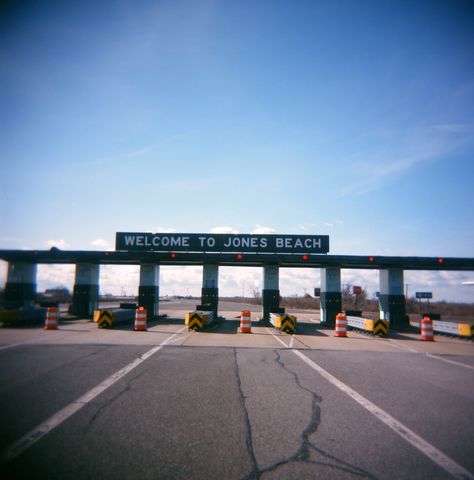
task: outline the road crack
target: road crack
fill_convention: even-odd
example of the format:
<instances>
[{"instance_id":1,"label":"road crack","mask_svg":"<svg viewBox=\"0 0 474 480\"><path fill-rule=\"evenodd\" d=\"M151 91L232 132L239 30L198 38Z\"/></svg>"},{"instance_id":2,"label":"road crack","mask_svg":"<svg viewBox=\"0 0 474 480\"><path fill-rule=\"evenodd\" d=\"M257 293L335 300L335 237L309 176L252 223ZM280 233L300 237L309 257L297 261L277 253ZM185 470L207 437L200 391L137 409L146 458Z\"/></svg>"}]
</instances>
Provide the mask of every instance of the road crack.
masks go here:
<instances>
[{"instance_id":1,"label":"road crack","mask_svg":"<svg viewBox=\"0 0 474 480\"><path fill-rule=\"evenodd\" d=\"M260 474L257 463L253 443L253 436L251 424L248 409L246 403L246 398L243 391L240 373L240 369L237 357L237 349L233 347L235 363L235 373L237 384L239 391L239 399L245 423L246 433L246 444L248 455L249 455L252 469L250 473L244 478L249 480L254 479L260 479Z\"/></svg>"},{"instance_id":2,"label":"road crack","mask_svg":"<svg viewBox=\"0 0 474 480\"><path fill-rule=\"evenodd\" d=\"M102 413L106 409L118 399L125 393L131 390L133 383L148 371L145 369L139 373L133 377L132 377L125 383L124 387L120 390L112 397L99 407L87 424L84 429L85 432L88 432L97 419Z\"/></svg>"},{"instance_id":3,"label":"road crack","mask_svg":"<svg viewBox=\"0 0 474 480\"><path fill-rule=\"evenodd\" d=\"M314 441L312 443L311 438L317 431L321 422L321 409L320 405L323 399L317 393L302 385L298 375L287 367L283 361L278 350L273 350L276 356L275 361L282 369L293 377L297 387L311 396L311 416L308 423L301 434L301 443L293 455L282 459L263 469L259 469L255 460L255 466L251 473L241 480L260 479L263 475L274 472L282 467L290 464L299 462L311 465L328 467L335 470L343 471L358 477L376 480L374 476L368 472L337 457L332 455L317 447ZM311 460L311 452L315 452L322 456L324 460Z\"/></svg>"}]
</instances>

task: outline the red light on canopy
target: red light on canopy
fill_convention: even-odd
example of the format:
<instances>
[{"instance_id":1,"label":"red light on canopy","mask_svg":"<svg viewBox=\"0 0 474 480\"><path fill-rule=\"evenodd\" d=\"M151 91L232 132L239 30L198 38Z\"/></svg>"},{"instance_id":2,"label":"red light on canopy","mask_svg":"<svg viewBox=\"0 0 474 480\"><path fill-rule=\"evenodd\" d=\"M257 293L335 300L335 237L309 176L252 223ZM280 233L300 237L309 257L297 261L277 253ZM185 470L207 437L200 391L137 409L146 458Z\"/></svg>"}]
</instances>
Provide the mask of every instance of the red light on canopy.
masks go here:
<instances>
[{"instance_id":1,"label":"red light on canopy","mask_svg":"<svg viewBox=\"0 0 474 480\"><path fill-rule=\"evenodd\" d=\"M243 259L243 255L241 254L237 254L236 257L238 260L242 260Z\"/></svg>"},{"instance_id":2,"label":"red light on canopy","mask_svg":"<svg viewBox=\"0 0 474 480\"><path fill-rule=\"evenodd\" d=\"M369 262L374 262L374 257L369 257Z\"/></svg>"},{"instance_id":3,"label":"red light on canopy","mask_svg":"<svg viewBox=\"0 0 474 480\"><path fill-rule=\"evenodd\" d=\"M444 259L442 258L438 258L437 261L440 265L441 264L444 262Z\"/></svg>"},{"instance_id":4,"label":"red light on canopy","mask_svg":"<svg viewBox=\"0 0 474 480\"><path fill-rule=\"evenodd\" d=\"M307 261L309 258L309 256L307 255L303 255L302 258L302 260Z\"/></svg>"},{"instance_id":5,"label":"red light on canopy","mask_svg":"<svg viewBox=\"0 0 474 480\"><path fill-rule=\"evenodd\" d=\"M171 253L171 258L174 258L172 259L176 258L176 253L172 252L174 253Z\"/></svg>"}]
</instances>

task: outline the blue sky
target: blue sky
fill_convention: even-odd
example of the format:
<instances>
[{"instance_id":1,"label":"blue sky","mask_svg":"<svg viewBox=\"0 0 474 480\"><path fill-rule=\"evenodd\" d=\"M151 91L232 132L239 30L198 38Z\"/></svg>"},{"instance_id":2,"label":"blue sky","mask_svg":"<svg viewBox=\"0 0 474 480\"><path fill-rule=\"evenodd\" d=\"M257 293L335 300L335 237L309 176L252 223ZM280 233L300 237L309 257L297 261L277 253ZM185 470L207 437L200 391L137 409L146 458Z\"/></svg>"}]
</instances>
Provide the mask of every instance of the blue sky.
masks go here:
<instances>
[{"instance_id":1,"label":"blue sky","mask_svg":"<svg viewBox=\"0 0 474 480\"><path fill-rule=\"evenodd\" d=\"M5 2L0 11L0 248L48 248L53 244L72 249L113 248L115 231L148 231L209 232L223 227L244 233L256 230L283 233L330 234L331 254L474 256L474 163L474 5L472 1L178 1L46 2ZM474 301L474 289L459 284L474 277L474 273L407 276L416 290L436 289L438 297ZM319 280L319 273L300 272L282 282L283 292L300 294ZM163 270L162 282L169 290L185 288L178 282L192 278L191 289L199 290L199 272ZM72 281L70 270L41 268L39 286ZM135 288L128 273L104 270L105 286ZM226 284L221 275L222 293L240 293L243 274L233 269ZM362 271L359 278L375 291L378 286L372 275ZM253 272L247 283L259 285L261 273ZM346 279L357 282L349 271Z\"/></svg>"}]
</instances>

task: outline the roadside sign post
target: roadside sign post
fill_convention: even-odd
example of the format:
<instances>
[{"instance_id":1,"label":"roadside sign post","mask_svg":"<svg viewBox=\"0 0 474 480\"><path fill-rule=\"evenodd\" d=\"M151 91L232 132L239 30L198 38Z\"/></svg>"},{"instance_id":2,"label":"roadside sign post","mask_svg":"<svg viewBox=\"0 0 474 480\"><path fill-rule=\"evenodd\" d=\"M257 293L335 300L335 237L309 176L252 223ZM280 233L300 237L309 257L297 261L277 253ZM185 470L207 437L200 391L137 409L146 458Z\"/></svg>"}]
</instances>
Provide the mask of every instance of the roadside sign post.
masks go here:
<instances>
[{"instance_id":1,"label":"roadside sign post","mask_svg":"<svg viewBox=\"0 0 474 480\"><path fill-rule=\"evenodd\" d=\"M358 296L361 294L362 290L361 286L353 286L353 293L355 296L355 309L358 310Z\"/></svg>"},{"instance_id":2,"label":"roadside sign post","mask_svg":"<svg viewBox=\"0 0 474 480\"><path fill-rule=\"evenodd\" d=\"M418 300L419 305L419 309L420 319L422 315L422 299L426 299L427 303L428 313L431 313L429 300L433 298L433 293L431 292L416 292L416 297Z\"/></svg>"}]
</instances>

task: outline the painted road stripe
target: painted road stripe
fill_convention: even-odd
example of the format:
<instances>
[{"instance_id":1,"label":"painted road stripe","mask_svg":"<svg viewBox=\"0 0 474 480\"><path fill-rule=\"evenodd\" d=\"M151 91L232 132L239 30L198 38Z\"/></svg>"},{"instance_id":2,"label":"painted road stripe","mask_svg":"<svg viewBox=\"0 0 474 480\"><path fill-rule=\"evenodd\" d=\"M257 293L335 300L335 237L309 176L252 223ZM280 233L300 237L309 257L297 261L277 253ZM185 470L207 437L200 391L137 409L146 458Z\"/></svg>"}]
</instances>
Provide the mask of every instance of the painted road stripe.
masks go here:
<instances>
[{"instance_id":1,"label":"painted road stripe","mask_svg":"<svg viewBox=\"0 0 474 480\"><path fill-rule=\"evenodd\" d=\"M400 422L383 410L329 373L305 355L298 350L292 349L291 351L313 369L330 382L357 402L421 452L427 456L455 478L467 480L467 479L474 480L474 476L460 465Z\"/></svg>"},{"instance_id":2,"label":"painted road stripe","mask_svg":"<svg viewBox=\"0 0 474 480\"><path fill-rule=\"evenodd\" d=\"M474 370L474 366L466 364L452 360L441 357L437 355L426 353L425 355L430 358L436 359L444 362L447 363L463 367Z\"/></svg>"},{"instance_id":3,"label":"painted road stripe","mask_svg":"<svg viewBox=\"0 0 474 480\"><path fill-rule=\"evenodd\" d=\"M98 385L58 412L29 432L5 450L0 457L0 463L6 463L10 462L15 458L30 447L48 433L70 417L111 386L169 343L178 335L188 327L183 327L158 345L152 348L118 371L113 374Z\"/></svg>"},{"instance_id":4,"label":"painted road stripe","mask_svg":"<svg viewBox=\"0 0 474 480\"><path fill-rule=\"evenodd\" d=\"M289 348L287 344L285 343L273 333L270 329L266 328L266 331L269 333L279 342L286 348Z\"/></svg>"},{"instance_id":5,"label":"painted road stripe","mask_svg":"<svg viewBox=\"0 0 474 480\"><path fill-rule=\"evenodd\" d=\"M466 364L445 358L438 355L422 352L411 347L402 344L392 339L385 339L375 338L375 340L383 342L387 345L392 347L401 349L409 352L427 356L427 357L442 361L451 364L474 370L474 366ZM353 333L359 334L364 337L366 336L357 331L353 331Z\"/></svg>"},{"instance_id":6,"label":"painted road stripe","mask_svg":"<svg viewBox=\"0 0 474 480\"><path fill-rule=\"evenodd\" d=\"M451 364L474 370L474 366L466 364L445 358L438 355L422 352L410 347L408 347L397 342L392 339L388 339L390 343L389 345L408 351L422 355Z\"/></svg>"},{"instance_id":7,"label":"painted road stripe","mask_svg":"<svg viewBox=\"0 0 474 480\"><path fill-rule=\"evenodd\" d=\"M6 345L0 346L0 351L25 345L28 345L37 343L41 343L45 338L46 337L43 337L39 338L35 338L31 340L19 343L10 344Z\"/></svg>"}]
</instances>

